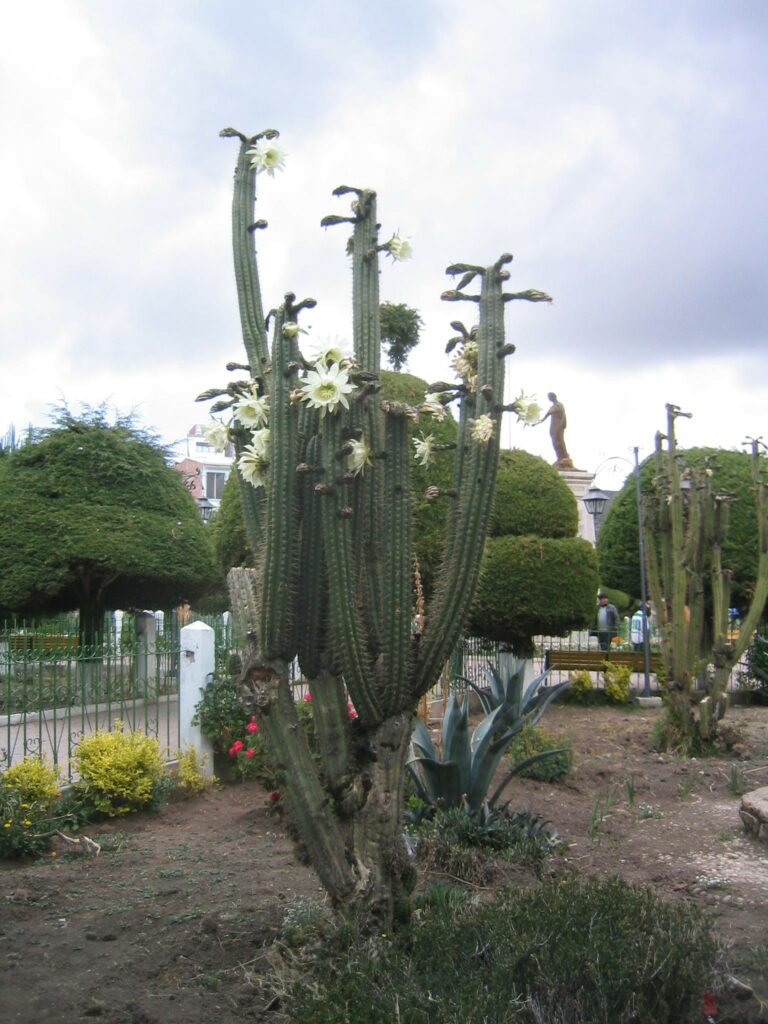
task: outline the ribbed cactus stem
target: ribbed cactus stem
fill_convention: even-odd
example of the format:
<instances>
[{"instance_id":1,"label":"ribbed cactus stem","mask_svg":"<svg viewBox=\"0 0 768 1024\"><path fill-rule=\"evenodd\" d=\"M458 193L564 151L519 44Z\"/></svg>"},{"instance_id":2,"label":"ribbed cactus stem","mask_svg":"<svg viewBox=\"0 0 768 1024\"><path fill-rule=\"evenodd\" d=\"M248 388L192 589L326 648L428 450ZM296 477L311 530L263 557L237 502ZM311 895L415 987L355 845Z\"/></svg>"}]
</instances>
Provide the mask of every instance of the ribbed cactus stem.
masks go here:
<instances>
[{"instance_id":1,"label":"ribbed cactus stem","mask_svg":"<svg viewBox=\"0 0 768 1024\"><path fill-rule=\"evenodd\" d=\"M289 398L295 385L296 375L289 367L297 362L298 351L295 341L288 338L283 331L284 324L293 319L292 296L286 296L286 302L276 313L273 319L274 328L269 419L271 438L265 529L262 611L260 635L264 657L268 660L280 658L290 662L296 653L295 624L295 603L296 573L298 566L298 486L296 470L296 459L298 444L298 413Z\"/></svg>"},{"instance_id":2,"label":"ribbed cactus stem","mask_svg":"<svg viewBox=\"0 0 768 1024\"><path fill-rule=\"evenodd\" d=\"M256 194L256 172L246 151L260 139L275 137L278 133L270 129L249 138L231 129L225 129L220 135L240 137L241 142L235 174L235 184L232 209L232 229L234 265L244 344L253 377L262 376L268 361L268 349L255 247L255 233L254 210Z\"/></svg>"}]
</instances>

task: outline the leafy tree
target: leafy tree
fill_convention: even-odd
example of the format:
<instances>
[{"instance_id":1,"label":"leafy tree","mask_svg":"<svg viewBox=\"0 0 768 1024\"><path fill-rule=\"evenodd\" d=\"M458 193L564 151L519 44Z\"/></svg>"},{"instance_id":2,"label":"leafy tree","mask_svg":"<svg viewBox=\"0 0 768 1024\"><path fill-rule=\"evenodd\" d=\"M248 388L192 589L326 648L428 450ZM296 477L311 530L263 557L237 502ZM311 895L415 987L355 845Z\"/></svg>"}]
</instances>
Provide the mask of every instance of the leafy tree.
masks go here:
<instances>
[{"instance_id":1,"label":"leafy tree","mask_svg":"<svg viewBox=\"0 0 768 1024\"><path fill-rule=\"evenodd\" d=\"M492 515L491 535L486 542L482 573L471 614L470 629L474 634L510 644L519 657L530 657L533 652L533 637L540 634L555 635L586 626L592 621L598 580L595 551L588 542L575 536L578 524L578 514L574 497L559 473L542 459L520 450L502 452Z\"/></svg>"},{"instance_id":2,"label":"leafy tree","mask_svg":"<svg viewBox=\"0 0 768 1024\"><path fill-rule=\"evenodd\" d=\"M693 469L707 467L712 470L712 484L718 491L732 495L729 530L723 544L723 561L733 574L732 604L742 612L748 606L756 578L758 550L755 522L757 513L750 454L714 448L692 448L678 451L680 464ZM635 478L631 476L613 501L599 532L597 544L601 584L621 590L636 596L640 594L639 538ZM654 497L657 471L655 456L650 456L640 467L642 493L650 499Z\"/></svg>"},{"instance_id":3,"label":"leafy tree","mask_svg":"<svg viewBox=\"0 0 768 1024\"><path fill-rule=\"evenodd\" d=\"M7 612L35 615L80 609L80 643L93 644L100 641L105 610L136 607L168 607L201 595L213 580L213 561L209 542L194 503L178 475L166 465L164 449L127 419L110 426L102 410L89 410L80 418L61 412L54 428L40 432L0 461L0 529L5 542L0 548L0 607Z\"/></svg>"},{"instance_id":4,"label":"leafy tree","mask_svg":"<svg viewBox=\"0 0 768 1024\"><path fill-rule=\"evenodd\" d=\"M423 322L417 310L402 303L397 304L387 302L380 305L381 340L390 363L395 371L400 371L407 361L409 353L418 343Z\"/></svg>"}]
</instances>

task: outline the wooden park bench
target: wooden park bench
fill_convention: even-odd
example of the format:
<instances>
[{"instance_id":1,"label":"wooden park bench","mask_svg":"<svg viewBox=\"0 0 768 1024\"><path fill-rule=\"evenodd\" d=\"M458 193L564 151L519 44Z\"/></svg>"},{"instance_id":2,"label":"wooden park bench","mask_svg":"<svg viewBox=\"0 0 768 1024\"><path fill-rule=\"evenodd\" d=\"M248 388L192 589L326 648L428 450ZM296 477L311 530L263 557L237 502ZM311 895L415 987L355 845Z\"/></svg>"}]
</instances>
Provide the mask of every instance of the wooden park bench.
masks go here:
<instances>
[{"instance_id":1,"label":"wooden park bench","mask_svg":"<svg viewBox=\"0 0 768 1024\"><path fill-rule=\"evenodd\" d=\"M9 650L14 653L42 652L47 653L63 651L76 653L79 645L79 640L76 635L66 634L50 634L18 633L9 635Z\"/></svg>"},{"instance_id":2,"label":"wooden park bench","mask_svg":"<svg viewBox=\"0 0 768 1024\"><path fill-rule=\"evenodd\" d=\"M545 651L544 669L565 670L584 670L594 672L603 672L606 662L630 667L633 673L642 673L644 669L644 652L617 650L604 651L599 649L589 650L550 649ZM650 669L654 674L662 664L661 655L657 652L650 652Z\"/></svg>"}]
</instances>

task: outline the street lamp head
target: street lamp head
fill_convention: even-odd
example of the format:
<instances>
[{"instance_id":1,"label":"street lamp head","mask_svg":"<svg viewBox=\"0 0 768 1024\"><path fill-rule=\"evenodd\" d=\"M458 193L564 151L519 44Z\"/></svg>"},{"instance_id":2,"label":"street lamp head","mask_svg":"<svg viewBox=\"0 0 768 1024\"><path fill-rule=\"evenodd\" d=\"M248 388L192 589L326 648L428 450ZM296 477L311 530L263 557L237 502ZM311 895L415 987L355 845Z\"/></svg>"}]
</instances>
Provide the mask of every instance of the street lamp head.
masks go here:
<instances>
[{"instance_id":1,"label":"street lamp head","mask_svg":"<svg viewBox=\"0 0 768 1024\"><path fill-rule=\"evenodd\" d=\"M203 523L209 522L214 511L214 506L204 495L197 500L198 510Z\"/></svg>"},{"instance_id":2,"label":"street lamp head","mask_svg":"<svg viewBox=\"0 0 768 1024\"><path fill-rule=\"evenodd\" d=\"M604 512L608 500L608 496L598 488L593 486L587 491L582 500L589 514L594 517Z\"/></svg>"}]
</instances>

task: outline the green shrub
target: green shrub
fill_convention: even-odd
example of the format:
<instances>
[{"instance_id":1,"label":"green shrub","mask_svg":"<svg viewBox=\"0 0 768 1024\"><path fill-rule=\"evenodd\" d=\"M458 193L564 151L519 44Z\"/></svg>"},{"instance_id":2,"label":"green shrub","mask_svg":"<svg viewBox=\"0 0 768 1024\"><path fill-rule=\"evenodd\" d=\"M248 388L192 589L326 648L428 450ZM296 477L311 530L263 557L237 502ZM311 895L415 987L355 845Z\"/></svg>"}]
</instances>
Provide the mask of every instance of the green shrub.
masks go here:
<instances>
[{"instance_id":1,"label":"green shrub","mask_svg":"<svg viewBox=\"0 0 768 1024\"><path fill-rule=\"evenodd\" d=\"M414 922L391 935L370 936L354 922L343 921L330 931L326 925L307 949L296 983L287 992L284 1010L295 1024L375 1024L397 1020L405 1024L460 1024L565 1022L584 1024L699 1024L703 992L713 985L717 949L708 924L693 906L662 901L651 890L634 888L619 879L580 881L569 877L547 880L529 890L502 889L493 900L480 900L452 887L432 886L422 896Z\"/></svg>"},{"instance_id":2,"label":"green shrub","mask_svg":"<svg viewBox=\"0 0 768 1024\"><path fill-rule=\"evenodd\" d=\"M44 758L26 757L23 761L7 769L2 778L5 785L15 787L22 801L38 803L43 807L47 807L54 803L56 799L60 797L60 779L58 770L50 765Z\"/></svg>"},{"instance_id":3,"label":"green shrub","mask_svg":"<svg viewBox=\"0 0 768 1024\"><path fill-rule=\"evenodd\" d=\"M768 633L755 632L746 654L746 670L739 675L739 687L748 694L750 699L762 704L768 703Z\"/></svg>"},{"instance_id":4,"label":"green shrub","mask_svg":"<svg viewBox=\"0 0 768 1024\"><path fill-rule=\"evenodd\" d=\"M240 699L239 693L231 679L215 679L204 688L200 702L196 705L192 723L199 726L202 732L211 742L216 753L227 754L234 742L243 738L250 715Z\"/></svg>"},{"instance_id":5,"label":"green shrub","mask_svg":"<svg viewBox=\"0 0 768 1024\"><path fill-rule=\"evenodd\" d=\"M38 855L46 849L48 841L43 834L49 831L47 823L50 816L48 804L26 798L21 789L12 783L8 783L4 774L0 779L0 859L7 859Z\"/></svg>"},{"instance_id":6,"label":"green shrub","mask_svg":"<svg viewBox=\"0 0 768 1024\"><path fill-rule=\"evenodd\" d=\"M630 691L631 671L630 667L612 663L607 663L605 673L605 694L609 703L618 704L626 704L630 699Z\"/></svg>"},{"instance_id":7,"label":"green shrub","mask_svg":"<svg viewBox=\"0 0 768 1024\"><path fill-rule=\"evenodd\" d=\"M567 699L579 703L590 703L594 697L594 683L591 674L586 670L575 670L570 674L569 679L571 685L567 695Z\"/></svg>"},{"instance_id":8,"label":"green shrub","mask_svg":"<svg viewBox=\"0 0 768 1024\"><path fill-rule=\"evenodd\" d=\"M456 878L476 884L485 884L497 875L498 861L523 861L536 865L561 846L560 837L547 827L547 821L528 812L486 811L480 814L472 814L465 808L451 808L437 813L432 819L422 821L414 832L417 842L417 857L429 870L443 872Z\"/></svg>"},{"instance_id":9,"label":"green shrub","mask_svg":"<svg viewBox=\"0 0 768 1024\"><path fill-rule=\"evenodd\" d=\"M74 761L79 780L74 787L85 803L96 811L111 816L132 812L157 802L164 791L164 762L157 739L138 732L123 733L121 722L116 722L112 732L97 732L82 739L75 752Z\"/></svg>"},{"instance_id":10,"label":"green shrub","mask_svg":"<svg viewBox=\"0 0 768 1024\"><path fill-rule=\"evenodd\" d=\"M561 780L571 772L573 756L569 745L541 726L526 726L512 742L507 759L513 764L523 761L533 755L550 751L550 756L537 761L522 769L518 773L521 777L534 779L546 782L556 782Z\"/></svg>"}]
</instances>

